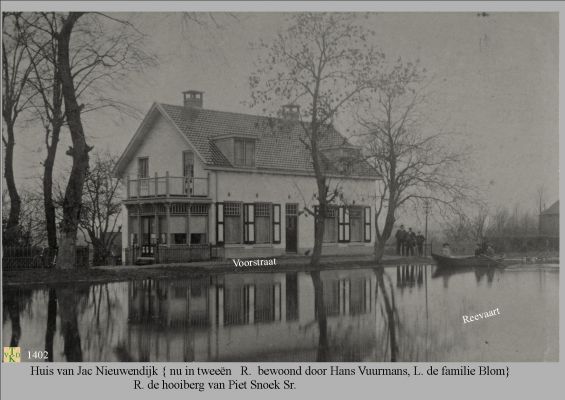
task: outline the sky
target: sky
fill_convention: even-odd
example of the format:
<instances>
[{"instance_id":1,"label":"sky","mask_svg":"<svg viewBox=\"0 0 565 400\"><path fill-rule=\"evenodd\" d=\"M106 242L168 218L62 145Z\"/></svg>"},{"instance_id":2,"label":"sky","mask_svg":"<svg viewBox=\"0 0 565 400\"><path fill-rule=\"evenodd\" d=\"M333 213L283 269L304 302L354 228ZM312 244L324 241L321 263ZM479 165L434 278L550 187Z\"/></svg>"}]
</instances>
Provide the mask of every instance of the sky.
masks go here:
<instances>
[{"instance_id":1,"label":"sky","mask_svg":"<svg viewBox=\"0 0 565 400\"><path fill-rule=\"evenodd\" d=\"M541 185L545 185L547 207L558 198L558 15L548 13L490 13L485 18L473 13L375 13L366 18L364 14L359 14L360 21L376 32L374 43L391 59L419 60L433 79L433 104L428 111L430 120L447 130L457 133L454 139L473 148L468 173L470 178L484 189L484 196L490 207L519 205L525 209L536 210L536 190ZM181 91L191 89L204 91L204 107L217 110L256 113L244 103L250 99L249 76L255 69L256 52L250 44L262 39L267 43L285 24L285 14L216 14L212 22L204 15L205 24L184 23L181 14L145 13L127 15L139 30L147 34L147 49L158 56L159 65L132 76L127 83L116 82L115 97L140 111L139 117L135 118L104 111L84 116L88 142L100 150L108 150L120 154L132 137L142 118L153 102L181 104ZM42 138L38 127L26 126L26 136L16 144L16 170L18 182L26 186L36 182L41 173L40 163L44 157ZM60 151L57 172L62 175L68 166L68 158ZM335 123L344 130L351 128L346 115ZM59 148L67 149L68 133Z\"/></svg>"}]
</instances>

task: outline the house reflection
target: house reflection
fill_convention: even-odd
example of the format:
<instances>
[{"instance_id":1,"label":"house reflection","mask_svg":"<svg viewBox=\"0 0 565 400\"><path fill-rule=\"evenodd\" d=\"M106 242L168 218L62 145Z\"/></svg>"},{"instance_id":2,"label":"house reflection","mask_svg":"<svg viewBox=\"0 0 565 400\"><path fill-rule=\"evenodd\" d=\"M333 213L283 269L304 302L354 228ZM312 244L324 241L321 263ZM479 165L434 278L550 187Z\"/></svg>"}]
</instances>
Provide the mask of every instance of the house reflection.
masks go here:
<instances>
[{"instance_id":1,"label":"house reflection","mask_svg":"<svg viewBox=\"0 0 565 400\"><path fill-rule=\"evenodd\" d=\"M240 273L212 275L204 278L163 281L146 280L129 283L128 327L126 343L121 344L121 352L126 352L131 361L170 361L269 360L316 359L319 331L312 279L307 272L251 274ZM375 334L375 296L376 278L370 270L324 271L320 273L323 290L323 306L326 312L329 348L339 346L338 354L345 354L343 346L369 349Z\"/></svg>"}]
</instances>

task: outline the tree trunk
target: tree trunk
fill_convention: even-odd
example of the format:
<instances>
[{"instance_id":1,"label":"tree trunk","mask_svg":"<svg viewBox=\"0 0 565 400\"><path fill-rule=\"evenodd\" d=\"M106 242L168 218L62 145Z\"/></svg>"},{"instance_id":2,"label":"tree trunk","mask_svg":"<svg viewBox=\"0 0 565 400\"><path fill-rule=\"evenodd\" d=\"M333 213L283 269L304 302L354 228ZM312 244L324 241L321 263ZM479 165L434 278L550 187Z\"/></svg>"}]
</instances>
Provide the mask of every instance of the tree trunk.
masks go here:
<instances>
[{"instance_id":1,"label":"tree trunk","mask_svg":"<svg viewBox=\"0 0 565 400\"><path fill-rule=\"evenodd\" d=\"M312 268L316 269L320 269L320 263L322 252L323 239L324 233L325 221L325 217L327 209L327 201L325 200L325 196L320 196L319 207L317 215L314 216L315 220L315 241L312 255L310 263Z\"/></svg>"},{"instance_id":2,"label":"tree trunk","mask_svg":"<svg viewBox=\"0 0 565 400\"><path fill-rule=\"evenodd\" d=\"M14 128L13 123L7 123L6 125L7 139L5 145L5 172L4 174L10 200L10 208L9 215L4 235L4 244L9 245L17 245L19 229L19 221L21 209L21 200L17 191L14 174L13 163L13 156L15 143L14 134Z\"/></svg>"},{"instance_id":3,"label":"tree trunk","mask_svg":"<svg viewBox=\"0 0 565 400\"><path fill-rule=\"evenodd\" d=\"M378 264L382 260L387 242L390 238L392 234L395 221L395 214L396 206L394 203L391 207L390 203L387 209L387 213L384 226L382 232L378 232L377 215L375 215L375 228L376 238L374 248L374 254L375 260Z\"/></svg>"},{"instance_id":4,"label":"tree trunk","mask_svg":"<svg viewBox=\"0 0 565 400\"><path fill-rule=\"evenodd\" d=\"M72 157L73 161L63 203L63 218L61 226L61 240L57 268L64 269L70 269L75 268L75 251L77 232L82 203L83 187L89 163L89 154L90 149L87 145L81 119L81 109L77 101L70 64L69 53L71 34L75 24L82 14L71 12L67 18L63 20L63 25L57 37L58 42L57 61L61 79L66 118L71 136L72 146L66 153Z\"/></svg>"},{"instance_id":5,"label":"tree trunk","mask_svg":"<svg viewBox=\"0 0 565 400\"><path fill-rule=\"evenodd\" d=\"M386 241L381 239L377 239L376 241L375 239L374 251L375 262L380 263L384 255L385 248L386 244Z\"/></svg>"},{"instance_id":6,"label":"tree trunk","mask_svg":"<svg viewBox=\"0 0 565 400\"><path fill-rule=\"evenodd\" d=\"M51 144L47 148L47 156L44 165L43 187L44 195L44 206L46 225L48 244L49 248L53 249L57 249L57 233L56 220L55 205L53 199L53 193L52 189L53 185L53 171L61 127L54 123L53 128Z\"/></svg>"}]
</instances>

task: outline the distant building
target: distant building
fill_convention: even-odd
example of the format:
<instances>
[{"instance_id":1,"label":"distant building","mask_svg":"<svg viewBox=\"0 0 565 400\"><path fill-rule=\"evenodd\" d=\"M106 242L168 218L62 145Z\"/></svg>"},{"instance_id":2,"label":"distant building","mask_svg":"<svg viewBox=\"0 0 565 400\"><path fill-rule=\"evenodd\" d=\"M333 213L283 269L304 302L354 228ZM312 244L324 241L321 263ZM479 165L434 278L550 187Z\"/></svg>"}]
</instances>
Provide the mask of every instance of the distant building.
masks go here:
<instances>
[{"instance_id":1,"label":"distant building","mask_svg":"<svg viewBox=\"0 0 565 400\"><path fill-rule=\"evenodd\" d=\"M559 201L557 201L548 208L541 212L539 216L539 234L546 236L559 236Z\"/></svg>"}]
</instances>

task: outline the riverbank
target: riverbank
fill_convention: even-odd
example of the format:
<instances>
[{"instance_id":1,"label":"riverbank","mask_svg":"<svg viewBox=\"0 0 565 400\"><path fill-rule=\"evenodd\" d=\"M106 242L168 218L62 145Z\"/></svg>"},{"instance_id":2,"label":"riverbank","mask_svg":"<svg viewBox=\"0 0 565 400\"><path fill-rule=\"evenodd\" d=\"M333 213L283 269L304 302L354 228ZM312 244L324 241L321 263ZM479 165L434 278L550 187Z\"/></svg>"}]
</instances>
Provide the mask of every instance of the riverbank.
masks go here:
<instances>
[{"instance_id":1,"label":"riverbank","mask_svg":"<svg viewBox=\"0 0 565 400\"><path fill-rule=\"evenodd\" d=\"M305 271L310 270L310 257L304 256L289 256L276 258L276 266L244 267L235 267L231 260L195 262L189 263L116 266L103 266L77 270L48 270L44 269L30 270L3 270L3 287L21 287L54 286L85 283L102 283L140 279L172 279L190 276L195 276L210 273L272 272ZM325 270L334 269L349 269L375 267L375 263L371 256L330 256L322 258L321 264ZM380 265L419 264L428 264L433 262L431 258L423 257L409 257L385 256Z\"/></svg>"}]
</instances>

